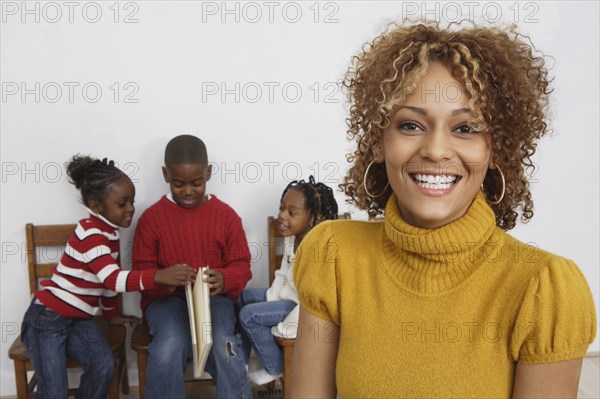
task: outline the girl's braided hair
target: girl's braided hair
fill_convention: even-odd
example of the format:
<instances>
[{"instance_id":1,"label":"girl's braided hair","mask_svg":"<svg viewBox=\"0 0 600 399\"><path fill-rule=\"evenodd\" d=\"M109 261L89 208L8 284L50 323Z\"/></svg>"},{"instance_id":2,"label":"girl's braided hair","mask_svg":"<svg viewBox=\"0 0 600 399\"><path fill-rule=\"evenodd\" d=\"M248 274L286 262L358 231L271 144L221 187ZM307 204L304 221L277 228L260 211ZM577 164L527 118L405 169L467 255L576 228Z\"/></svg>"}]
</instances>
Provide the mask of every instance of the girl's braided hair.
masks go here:
<instances>
[{"instance_id":1,"label":"girl's braided hair","mask_svg":"<svg viewBox=\"0 0 600 399\"><path fill-rule=\"evenodd\" d=\"M81 200L85 206L89 206L90 200L102 201L110 185L119 181L131 181L125 173L115 166L114 161L106 158L101 160L92 158L88 156L75 155L67 165L67 173L70 182L76 186L81 192Z\"/></svg>"},{"instance_id":2,"label":"girl's braided hair","mask_svg":"<svg viewBox=\"0 0 600 399\"><path fill-rule=\"evenodd\" d=\"M285 189L282 195L280 202L283 202L283 199L288 190L293 189L300 191L304 195L306 203L306 209L313 215L313 225L318 224L318 217L322 216L324 220L328 220L337 219L338 211L338 206L331 188L323 183L315 181L314 176L311 175L308 182L303 180L297 181L292 181Z\"/></svg>"}]
</instances>

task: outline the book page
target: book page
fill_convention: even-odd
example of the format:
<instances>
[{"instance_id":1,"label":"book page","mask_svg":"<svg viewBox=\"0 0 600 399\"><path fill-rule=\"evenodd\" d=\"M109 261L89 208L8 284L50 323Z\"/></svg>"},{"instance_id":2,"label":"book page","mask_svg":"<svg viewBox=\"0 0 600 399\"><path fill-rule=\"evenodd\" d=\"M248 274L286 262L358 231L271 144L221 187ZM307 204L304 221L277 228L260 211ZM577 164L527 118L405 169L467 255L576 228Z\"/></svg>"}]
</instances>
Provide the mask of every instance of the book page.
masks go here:
<instances>
[{"instance_id":1,"label":"book page","mask_svg":"<svg viewBox=\"0 0 600 399\"><path fill-rule=\"evenodd\" d=\"M192 348L194 360L194 364L196 364L197 342L196 329L195 318L194 313L192 283L188 283L185 287L186 297L191 334Z\"/></svg>"},{"instance_id":2,"label":"book page","mask_svg":"<svg viewBox=\"0 0 600 399\"><path fill-rule=\"evenodd\" d=\"M189 284L186 288L186 299L188 290L191 292L188 301L188 307L190 314L190 326L192 333L192 340L194 363L194 377L198 378L203 374L206 361L212 345L212 333L210 307L210 298L208 284L203 281L203 273L208 268L204 267L199 269L199 275L192 289Z\"/></svg>"}]
</instances>

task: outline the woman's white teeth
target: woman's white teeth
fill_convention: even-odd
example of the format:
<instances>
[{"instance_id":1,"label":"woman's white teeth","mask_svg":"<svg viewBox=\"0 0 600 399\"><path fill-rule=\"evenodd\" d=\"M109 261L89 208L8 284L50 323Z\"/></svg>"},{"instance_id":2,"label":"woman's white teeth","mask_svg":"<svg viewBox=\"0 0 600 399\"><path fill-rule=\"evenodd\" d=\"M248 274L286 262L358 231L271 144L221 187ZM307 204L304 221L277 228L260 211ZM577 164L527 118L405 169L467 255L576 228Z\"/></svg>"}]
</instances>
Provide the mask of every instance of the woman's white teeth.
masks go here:
<instances>
[{"instance_id":1,"label":"woman's white teeth","mask_svg":"<svg viewBox=\"0 0 600 399\"><path fill-rule=\"evenodd\" d=\"M457 175L434 175L418 174L414 174L414 179L417 184L421 187L429 189L446 189L451 187L455 183L457 179Z\"/></svg>"}]
</instances>

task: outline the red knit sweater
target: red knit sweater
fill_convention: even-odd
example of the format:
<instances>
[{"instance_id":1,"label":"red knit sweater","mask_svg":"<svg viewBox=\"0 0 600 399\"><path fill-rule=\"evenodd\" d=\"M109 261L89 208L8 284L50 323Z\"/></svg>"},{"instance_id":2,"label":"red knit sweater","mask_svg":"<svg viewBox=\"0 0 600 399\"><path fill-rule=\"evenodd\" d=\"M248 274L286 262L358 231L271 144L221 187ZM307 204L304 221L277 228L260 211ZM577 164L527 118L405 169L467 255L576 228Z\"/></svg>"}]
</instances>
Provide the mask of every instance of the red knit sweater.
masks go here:
<instances>
[{"instance_id":1,"label":"red knit sweater","mask_svg":"<svg viewBox=\"0 0 600 399\"><path fill-rule=\"evenodd\" d=\"M56 267L52 269L53 274L51 279L40 282L41 289L35 292L37 299L46 306L60 315L67 317L90 318L99 313L100 309L106 318L111 319L118 315L117 298L117 292L132 291L154 288L154 276L155 270L137 271L123 271L116 262L119 252L119 228L100 216L91 215L87 218L80 221L65 247L65 251Z\"/></svg>"},{"instance_id":2,"label":"red knit sweater","mask_svg":"<svg viewBox=\"0 0 600 399\"><path fill-rule=\"evenodd\" d=\"M154 268L165 268L177 264L186 264L196 269L205 266L222 271L224 279L224 294L236 299L252 276L250 268L250 253L240 217L232 208L213 195L206 202L191 209L181 207L164 196L141 215L136 228L133 251L133 269L142 271ZM172 294L167 291L165 287L159 285L153 289L142 292L141 306L144 310L152 300L163 298L169 295L184 295L184 291L180 287Z\"/></svg>"}]
</instances>

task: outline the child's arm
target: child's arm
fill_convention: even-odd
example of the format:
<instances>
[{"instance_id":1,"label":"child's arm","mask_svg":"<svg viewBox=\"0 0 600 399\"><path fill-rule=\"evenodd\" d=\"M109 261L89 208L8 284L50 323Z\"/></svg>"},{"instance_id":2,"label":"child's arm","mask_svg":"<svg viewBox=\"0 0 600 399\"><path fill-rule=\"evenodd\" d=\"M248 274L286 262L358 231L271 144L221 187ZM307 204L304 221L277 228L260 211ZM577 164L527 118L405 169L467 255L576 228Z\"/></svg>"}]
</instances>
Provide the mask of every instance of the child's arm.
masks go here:
<instances>
[{"instance_id":1,"label":"child's arm","mask_svg":"<svg viewBox=\"0 0 600 399\"><path fill-rule=\"evenodd\" d=\"M186 284L195 279L196 271L192 268L186 265L175 265L169 268L157 270L149 270L146 272L153 272L154 279L154 283L159 284L163 284L163 286L177 286ZM103 314L113 324L139 324L134 316L121 316L118 312L116 291L105 291L104 295L100 298ZM130 273L136 272L121 271L117 274Z\"/></svg>"},{"instance_id":2,"label":"child's arm","mask_svg":"<svg viewBox=\"0 0 600 399\"><path fill-rule=\"evenodd\" d=\"M223 266L217 270L223 274L223 293L233 298L237 298L244 288L252 276L250 268L250 254L247 241L241 220L234 212L227 225L227 230L225 234L225 246L223 249Z\"/></svg>"},{"instance_id":3,"label":"child's arm","mask_svg":"<svg viewBox=\"0 0 600 399\"><path fill-rule=\"evenodd\" d=\"M155 287L155 274L156 270L132 271L122 270L116 262L111 253L110 244L109 239L103 235L95 234L84 239L81 248L83 251L78 255L73 249L73 255L78 256L82 256L89 270L94 273L107 290L115 292L137 291ZM70 251L68 246L67 251Z\"/></svg>"}]
</instances>

